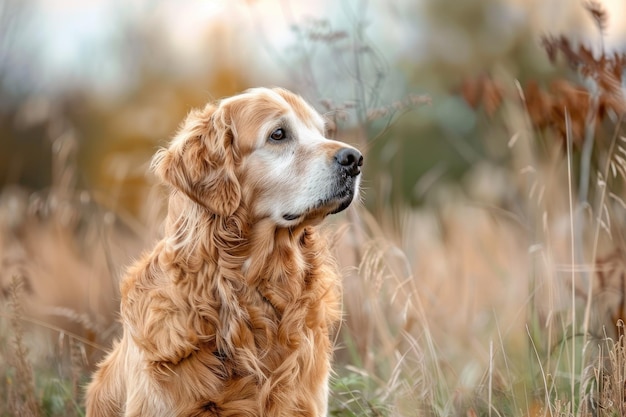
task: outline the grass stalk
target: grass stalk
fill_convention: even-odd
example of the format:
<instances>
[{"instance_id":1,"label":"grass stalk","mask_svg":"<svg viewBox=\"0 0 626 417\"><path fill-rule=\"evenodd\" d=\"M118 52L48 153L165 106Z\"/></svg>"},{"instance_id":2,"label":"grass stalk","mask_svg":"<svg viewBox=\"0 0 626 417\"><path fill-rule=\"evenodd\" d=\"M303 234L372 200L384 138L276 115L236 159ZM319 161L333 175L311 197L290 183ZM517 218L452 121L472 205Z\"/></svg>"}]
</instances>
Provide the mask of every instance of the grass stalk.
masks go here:
<instances>
[{"instance_id":1,"label":"grass stalk","mask_svg":"<svg viewBox=\"0 0 626 417\"><path fill-rule=\"evenodd\" d=\"M567 162L568 192L569 204L570 234L571 232L570 243L570 253L572 265L576 265L576 248L574 210L574 203L572 179L573 175L572 170L572 145L571 122L568 110L565 107L565 112L567 155L566 154ZM571 390L570 395L572 400L570 413L575 414L574 406L576 371L576 337L571 337L571 361L570 378ZM575 334L576 330L576 273L575 268L572 268L571 275L571 305L572 327L572 333Z\"/></svg>"}]
</instances>

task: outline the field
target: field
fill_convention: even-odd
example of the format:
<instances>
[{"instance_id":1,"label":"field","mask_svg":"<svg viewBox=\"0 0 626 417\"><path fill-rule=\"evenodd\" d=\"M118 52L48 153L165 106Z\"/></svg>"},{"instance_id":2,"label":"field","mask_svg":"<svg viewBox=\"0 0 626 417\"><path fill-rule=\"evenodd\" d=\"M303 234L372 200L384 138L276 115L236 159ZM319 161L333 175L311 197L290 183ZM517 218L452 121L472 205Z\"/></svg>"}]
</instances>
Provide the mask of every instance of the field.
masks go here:
<instances>
[{"instance_id":1,"label":"field","mask_svg":"<svg viewBox=\"0 0 626 417\"><path fill-rule=\"evenodd\" d=\"M393 144L401 149L402 117L417 117L430 106L426 97L414 96L377 108L324 106L332 114L355 111L358 124L345 129L338 119L338 138L346 138L365 151L366 164L361 203L326 221L325 232L330 234L343 276L343 323L336 335L335 374L332 379L330 416L528 416L626 416L626 347L623 340L626 315L626 135L623 123L626 106L623 90L626 56L588 49L560 36L542 38L543 51L558 71L549 82L521 81L502 70L466 78L458 92L468 108L479 113L487 148L497 141L498 157L474 159L467 170L454 179L442 180L436 166L411 186L413 200L396 194L401 179L379 164L367 164ZM159 238L165 193L149 175L145 183L105 193L80 187L77 177L77 140L70 133L56 135L52 145L52 187L37 191L15 186L2 187L0 200L0 416L84 416L83 390L96 363L119 333L117 283L126 266ZM591 1L587 9L601 31L606 23L604 12ZM147 157L138 165L134 155L116 165L146 171ZM133 193L133 210L126 210L119 196ZM131 174L125 167L115 174L122 179ZM372 90L362 88L363 98Z\"/></svg>"}]
</instances>

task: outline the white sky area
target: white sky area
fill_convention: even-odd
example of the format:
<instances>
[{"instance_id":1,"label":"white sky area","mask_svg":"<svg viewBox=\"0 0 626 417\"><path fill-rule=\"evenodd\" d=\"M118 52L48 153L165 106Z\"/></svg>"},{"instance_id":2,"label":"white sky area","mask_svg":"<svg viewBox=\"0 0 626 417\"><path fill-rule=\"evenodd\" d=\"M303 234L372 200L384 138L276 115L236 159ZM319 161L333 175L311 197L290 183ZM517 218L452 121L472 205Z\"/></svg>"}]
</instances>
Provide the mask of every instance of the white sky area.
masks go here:
<instances>
[{"instance_id":1,"label":"white sky area","mask_svg":"<svg viewBox=\"0 0 626 417\"><path fill-rule=\"evenodd\" d=\"M280 0L190 0L185 1L169 0L35 0L34 15L26 23L19 48L33 67L23 73L21 81L35 83L34 87L49 88L71 82L97 80L97 85L105 91L125 88L125 63L112 53L118 44L128 42L123 29L137 22L157 22L156 28L162 31L175 60L182 67L193 66L194 59L207 51L206 36L214 22L223 22L232 27L238 39L243 41L240 53L257 54L260 66L271 66L271 49L280 53L296 41L289 26L303 22L306 17L325 18L332 17L339 24L349 24L356 14L364 11L368 17L367 35L383 52L383 58L391 62L405 54L412 54L413 59L420 59L414 46L419 44L421 22L416 22L415 12L410 15L411 22L403 11L407 1L319 0L314 1ZM539 17L535 16L551 33L559 28L563 11L572 0L510 0L520 6L521 19L528 13L529 5L534 3ZM626 0L602 0L611 17L605 44L607 48L623 47L626 40ZM454 41L442 38L440 42Z\"/></svg>"},{"instance_id":2,"label":"white sky area","mask_svg":"<svg viewBox=\"0 0 626 417\"><path fill-rule=\"evenodd\" d=\"M179 64L181 71L195 66L202 61L202 56L211 46L207 42L224 43L229 39L208 40L207 36L215 22L230 25L247 52L259 55L259 62L263 61L263 49L267 44L281 52L293 39L288 19L301 19L305 16L325 16L329 2L269 1L246 2L234 0L190 0L186 1L166 0L37 0L34 15L27 26L23 49L35 49L42 83L54 86L55 80L70 82L85 78L97 78L98 83L108 90L115 84L124 89L124 62L116 59L112 51L119 43L128 42L123 31L127 22L154 23L167 45L163 45ZM266 42L255 45L261 29Z\"/></svg>"}]
</instances>

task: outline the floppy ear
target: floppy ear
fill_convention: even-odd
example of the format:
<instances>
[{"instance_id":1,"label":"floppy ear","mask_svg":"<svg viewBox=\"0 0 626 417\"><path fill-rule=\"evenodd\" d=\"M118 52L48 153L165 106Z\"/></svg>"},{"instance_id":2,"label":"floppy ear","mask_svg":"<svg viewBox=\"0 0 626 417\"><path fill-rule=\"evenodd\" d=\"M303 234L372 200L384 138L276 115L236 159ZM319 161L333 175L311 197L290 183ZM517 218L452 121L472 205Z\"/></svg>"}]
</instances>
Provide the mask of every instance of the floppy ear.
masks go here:
<instances>
[{"instance_id":1,"label":"floppy ear","mask_svg":"<svg viewBox=\"0 0 626 417\"><path fill-rule=\"evenodd\" d=\"M240 186L235 174L235 167L233 143L233 134L227 109L210 104L203 109L191 111L168 147L158 150L152 161L152 169L163 181L185 193L188 197L217 215L231 216L239 205L241 196Z\"/></svg>"}]
</instances>

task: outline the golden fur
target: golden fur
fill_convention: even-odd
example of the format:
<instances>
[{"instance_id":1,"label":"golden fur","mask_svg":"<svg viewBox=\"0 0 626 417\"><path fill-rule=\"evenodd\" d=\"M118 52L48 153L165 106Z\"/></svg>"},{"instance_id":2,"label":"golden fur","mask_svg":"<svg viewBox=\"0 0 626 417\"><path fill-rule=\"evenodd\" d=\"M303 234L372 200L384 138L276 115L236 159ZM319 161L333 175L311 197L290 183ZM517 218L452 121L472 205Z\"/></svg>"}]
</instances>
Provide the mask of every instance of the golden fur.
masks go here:
<instances>
[{"instance_id":1,"label":"golden fur","mask_svg":"<svg viewBox=\"0 0 626 417\"><path fill-rule=\"evenodd\" d=\"M259 88L191 112L168 148L159 150L153 161L154 172L172 188L163 239L128 271L121 285L122 337L99 366L86 392L87 416L321 416L326 414L332 342L329 336L340 317L339 278L325 242L314 228L326 215L346 209L358 191L362 157L353 147L324 138L324 119L299 97L286 90Z\"/></svg>"}]
</instances>

